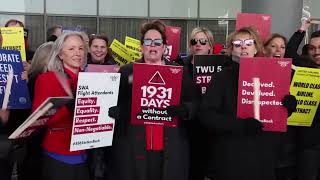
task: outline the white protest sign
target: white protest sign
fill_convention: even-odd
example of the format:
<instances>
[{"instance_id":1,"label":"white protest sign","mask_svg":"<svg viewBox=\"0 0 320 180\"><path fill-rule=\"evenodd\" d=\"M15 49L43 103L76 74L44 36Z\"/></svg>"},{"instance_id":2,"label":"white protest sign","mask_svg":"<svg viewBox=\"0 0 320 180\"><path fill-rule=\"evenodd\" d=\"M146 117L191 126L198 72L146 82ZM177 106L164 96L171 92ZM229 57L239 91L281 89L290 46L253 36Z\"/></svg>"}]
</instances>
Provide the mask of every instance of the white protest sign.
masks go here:
<instances>
[{"instance_id":1,"label":"white protest sign","mask_svg":"<svg viewBox=\"0 0 320 180\"><path fill-rule=\"evenodd\" d=\"M102 73L83 72L79 73L75 107L70 150L71 151L81 150L107 146L111 146L112 144L113 132L115 123L113 119L108 116L108 111L110 107L117 105L118 93L119 91L120 75L119 73Z\"/></svg>"}]
</instances>

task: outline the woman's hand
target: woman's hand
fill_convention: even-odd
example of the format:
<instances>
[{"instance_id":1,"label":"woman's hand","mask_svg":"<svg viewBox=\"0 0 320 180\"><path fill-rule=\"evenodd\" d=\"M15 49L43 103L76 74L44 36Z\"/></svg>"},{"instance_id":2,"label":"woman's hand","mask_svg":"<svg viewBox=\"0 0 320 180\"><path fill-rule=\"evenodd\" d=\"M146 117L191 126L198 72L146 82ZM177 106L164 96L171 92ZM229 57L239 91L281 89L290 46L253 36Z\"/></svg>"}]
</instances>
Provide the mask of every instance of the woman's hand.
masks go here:
<instances>
[{"instance_id":1,"label":"woman's hand","mask_svg":"<svg viewBox=\"0 0 320 180\"><path fill-rule=\"evenodd\" d=\"M9 110L5 110L1 109L0 112L0 120L2 124L6 124L8 122L10 111Z\"/></svg>"}]
</instances>

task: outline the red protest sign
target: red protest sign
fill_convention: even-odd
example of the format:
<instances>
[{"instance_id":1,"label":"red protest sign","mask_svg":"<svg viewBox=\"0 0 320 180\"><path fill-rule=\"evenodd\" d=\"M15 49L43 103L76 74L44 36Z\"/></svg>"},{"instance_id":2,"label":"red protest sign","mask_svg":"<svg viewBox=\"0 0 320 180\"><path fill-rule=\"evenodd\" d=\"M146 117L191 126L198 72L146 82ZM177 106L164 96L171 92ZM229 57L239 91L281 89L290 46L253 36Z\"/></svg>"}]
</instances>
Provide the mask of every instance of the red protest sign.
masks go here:
<instances>
[{"instance_id":1,"label":"red protest sign","mask_svg":"<svg viewBox=\"0 0 320 180\"><path fill-rule=\"evenodd\" d=\"M251 26L255 28L258 32L261 38L264 40L270 35L271 29L271 23L272 18L271 14L262 14L244 13L239 13L237 14L236 25L236 30L238 30L243 27Z\"/></svg>"},{"instance_id":2,"label":"red protest sign","mask_svg":"<svg viewBox=\"0 0 320 180\"><path fill-rule=\"evenodd\" d=\"M180 39L181 29L180 27L166 26L167 45L166 47L165 56L168 59L172 61L173 60L177 59L179 54L180 48Z\"/></svg>"},{"instance_id":3,"label":"red protest sign","mask_svg":"<svg viewBox=\"0 0 320 180\"><path fill-rule=\"evenodd\" d=\"M254 117L262 122L264 126L263 130L268 131L274 131L285 132L287 128L287 111L282 105L281 101L284 96L289 94L291 70L291 59L281 58L266 58L261 57L257 58L240 58L240 69L238 89L238 96L237 117L243 118ZM260 82L257 87L258 89L255 94L254 87L253 78L257 78ZM256 109L259 113L255 117L254 107L255 102L256 104ZM259 98L255 101L254 99L254 95Z\"/></svg>"},{"instance_id":4,"label":"red protest sign","mask_svg":"<svg viewBox=\"0 0 320 180\"><path fill-rule=\"evenodd\" d=\"M143 125L150 124L163 125L173 127L177 127L177 119L169 116L167 112L166 108L171 105L176 105L180 104L181 85L183 72L183 67L163 65L137 64L139 63L133 65L133 75L132 102L131 123L135 125Z\"/></svg>"}]
</instances>

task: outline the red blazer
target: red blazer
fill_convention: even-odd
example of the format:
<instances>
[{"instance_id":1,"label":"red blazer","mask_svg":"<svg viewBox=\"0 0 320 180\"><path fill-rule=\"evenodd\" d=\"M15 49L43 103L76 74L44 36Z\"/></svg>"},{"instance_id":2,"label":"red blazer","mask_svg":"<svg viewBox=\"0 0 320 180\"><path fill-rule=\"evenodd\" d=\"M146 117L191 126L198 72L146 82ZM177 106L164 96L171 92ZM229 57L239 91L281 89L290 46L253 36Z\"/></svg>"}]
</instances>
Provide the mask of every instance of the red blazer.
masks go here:
<instances>
[{"instance_id":1,"label":"red blazer","mask_svg":"<svg viewBox=\"0 0 320 180\"><path fill-rule=\"evenodd\" d=\"M43 141L42 146L46 151L59 154L66 155L78 155L84 153L84 151L77 151L71 152L69 151L70 145L72 128L73 120L73 112L70 112L66 106L63 106L48 120L47 125L47 130ZM41 103L45 101L48 97L61 96L67 96L67 94L62 87L56 77L55 72L47 72L38 76L35 86L35 94L32 107L32 111L39 107ZM71 71L65 68L64 70L68 77L69 77L68 81L73 90L76 91L77 83L77 74L75 74Z\"/></svg>"}]
</instances>

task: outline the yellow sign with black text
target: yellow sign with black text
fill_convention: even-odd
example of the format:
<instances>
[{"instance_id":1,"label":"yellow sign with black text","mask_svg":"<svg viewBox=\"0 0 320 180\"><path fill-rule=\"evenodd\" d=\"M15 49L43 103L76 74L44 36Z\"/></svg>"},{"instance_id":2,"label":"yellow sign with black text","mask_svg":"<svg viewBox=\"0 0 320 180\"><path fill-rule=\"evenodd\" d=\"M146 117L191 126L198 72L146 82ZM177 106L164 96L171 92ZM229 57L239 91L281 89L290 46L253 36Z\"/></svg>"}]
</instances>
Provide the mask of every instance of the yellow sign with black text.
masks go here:
<instances>
[{"instance_id":1,"label":"yellow sign with black text","mask_svg":"<svg viewBox=\"0 0 320 180\"><path fill-rule=\"evenodd\" d=\"M141 47L141 45L140 40L127 36L125 38L125 45L131 55L135 60L140 59L142 58Z\"/></svg>"},{"instance_id":2,"label":"yellow sign with black text","mask_svg":"<svg viewBox=\"0 0 320 180\"><path fill-rule=\"evenodd\" d=\"M111 44L110 47L112 50L112 55L115 61L121 65L128 64L134 61L134 58L133 58L128 50L125 45L118 41L119 40L114 39Z\"/></svg>"},{"instance_id":3,"label":"yellow sign with black text","mask_svg":"<svg viewBox=\"0 0 320 180\"><path fill-rule=\"evenodd\" d=\"M2 27L0 28L1 32L2 40L2 45L1 49L12 50L16 50L20 51L21 55L22 61L26 61L25 43L24 40L24 29L21 27Z\"/></svg>"},{"instance_id":4,"label":"yellow sign with black text","mask_svg":"<svg viewBox=\"0 0 320 180\"><path fill-rule=\"evenodd\" d=\"M297 100L298 105L297 106L297 111L292 114L288 119L288 125L297 126L311 126L316 112L319 105L320 97L320 69L298 67L296 70L290 86L290 94L295 96Z\"/></svg>"}]
</instances>

